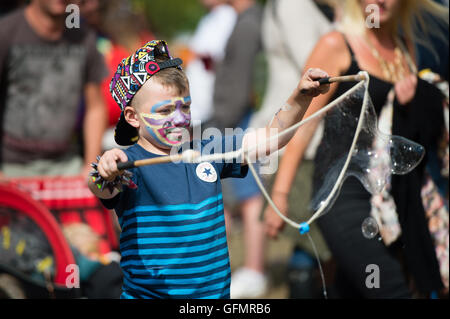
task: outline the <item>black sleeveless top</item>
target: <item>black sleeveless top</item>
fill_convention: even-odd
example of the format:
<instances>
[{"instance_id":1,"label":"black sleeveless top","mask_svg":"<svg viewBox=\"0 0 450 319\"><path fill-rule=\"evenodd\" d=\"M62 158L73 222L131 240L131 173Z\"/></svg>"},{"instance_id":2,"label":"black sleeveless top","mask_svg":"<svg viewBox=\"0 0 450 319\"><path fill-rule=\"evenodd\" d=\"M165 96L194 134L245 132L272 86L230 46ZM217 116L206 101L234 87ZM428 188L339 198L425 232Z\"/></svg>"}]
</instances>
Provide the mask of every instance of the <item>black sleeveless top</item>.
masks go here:
<instances>
[{"instance_id":1,"label":"black sleeveless top","mask_svg":"<svg viewBox=\"0 0 450 319\"><path fill-rule=\"evenodd\" d=\"M425 170L429 153L437 148L437 144L444 131L444 119L442 107L442 94L435 86L419 79L416 90L416 95L408 105L400 105L395 99L393 109L392 134L402 136L418 143L426 148L426 156L419 166L409 174L401 176L393 175L391 181L391 193L395 202L402 230L401 241L404 248L404 253L408 268L414 278L415 284L421 292L426 293L443 288L440 276L439 267L424 210L421 197L421 188L424 180ZM371 75L370 74L369 94L378 117L387 100L387 96L393 84ZM371 195L367 192L360 182L354 178L348 178L342 186L342 190L352 188L347 194L358 194L357 198L370 200ZM321 143L316 151L315 165L329 165L334 159L325 145L334 145L329 139L326 143ZM324 138L338 139L339 135L335 127L325 117L324 130ZM353 75L361 71L351 48L347 42L348 48L351 54L351 63L348 69L343 75ZM340 83L332 100L342 95L356 84L353 82ZM315 169L313 190L315 193L320 185L316 185L319 178ZM334 214L332 208L329 214ZM326 218L326 214L320 218Z\"/></svg>"}]
</instances>

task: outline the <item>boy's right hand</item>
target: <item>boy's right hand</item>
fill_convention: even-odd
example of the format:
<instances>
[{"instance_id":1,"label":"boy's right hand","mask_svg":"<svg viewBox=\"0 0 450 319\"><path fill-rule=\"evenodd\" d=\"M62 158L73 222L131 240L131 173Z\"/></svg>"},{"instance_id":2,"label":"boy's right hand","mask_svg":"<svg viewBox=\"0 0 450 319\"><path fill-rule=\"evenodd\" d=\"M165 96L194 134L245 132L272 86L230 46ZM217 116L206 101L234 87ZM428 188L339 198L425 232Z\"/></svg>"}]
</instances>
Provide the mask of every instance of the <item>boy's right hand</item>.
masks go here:
<instances>
[{"instance_id":1,"label":"boy's right hand","mask_svg":"<svg viewBox=\"0 0 450 319\"><path fill-rule=\"evenodd\" d=\"M117 167L117 162L124 162L128 161L127 155L120 149L116 148L105 152L101 157L98 164L98 172L105 180L110 181L114 180L116 176L121 174Z\"/></svg>"}]
</instances>

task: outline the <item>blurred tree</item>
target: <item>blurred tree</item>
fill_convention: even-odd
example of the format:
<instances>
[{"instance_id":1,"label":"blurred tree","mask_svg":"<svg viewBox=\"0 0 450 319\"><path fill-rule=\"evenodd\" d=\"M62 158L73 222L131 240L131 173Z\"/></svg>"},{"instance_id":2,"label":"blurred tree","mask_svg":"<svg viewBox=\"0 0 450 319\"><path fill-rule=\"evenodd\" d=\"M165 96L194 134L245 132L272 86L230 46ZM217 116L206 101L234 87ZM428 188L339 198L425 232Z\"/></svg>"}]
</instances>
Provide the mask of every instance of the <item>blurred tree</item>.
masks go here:
<instances>
[{"instance_id":1,"label":"blurred tree","mask_svg":"<svg viewBox=\"0 0 450 319\"><path fill-rule=\"evenodd\" d=\"M194 31L197 24L201 17L207 13L206 9L201 5L199 0L131 0L135 10L144 14L148 19L153 31L160 37L168 40L172 39L177 35L184 32ZM263 4L268 0L257 0Z\"/></svg>"},{"instance_id":2,"label":"blurred tree","mask_svg":"<svg viewBox=\"0 0 450 319\"><path fill-rule=\"evenodd\" d=\"M159 36L167 40L171 39L181 32L192 31L194 30L199 20L206 12L206 11L201 5L198 0L132 0L136 10L145 14L149 21L154 32Z\"/></svg>"}]
</instances>

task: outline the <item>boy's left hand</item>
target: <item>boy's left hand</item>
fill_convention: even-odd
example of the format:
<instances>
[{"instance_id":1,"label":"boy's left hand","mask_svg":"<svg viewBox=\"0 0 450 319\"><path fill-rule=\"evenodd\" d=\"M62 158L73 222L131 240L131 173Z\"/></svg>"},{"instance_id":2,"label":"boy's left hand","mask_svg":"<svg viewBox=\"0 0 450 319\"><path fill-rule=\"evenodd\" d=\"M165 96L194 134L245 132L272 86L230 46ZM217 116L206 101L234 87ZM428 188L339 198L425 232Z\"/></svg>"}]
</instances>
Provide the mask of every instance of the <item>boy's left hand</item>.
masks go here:
<instances>
[{"instance_id":1,"label":"boy's left hand","mask_svg":"<svg viewBox=\"0 0 450 319\"><path fill-rule=\"evenodd\" d=\"M319 79L329 77L329 75L324 71L320 69L316 68L309 68L304 74L298 86L298 89L301 94L311 97L315 97L321 94L324 94L328 92L330 88L330 84L324 84L320 85L318 81Z\"/></svg>"}]
</instances>

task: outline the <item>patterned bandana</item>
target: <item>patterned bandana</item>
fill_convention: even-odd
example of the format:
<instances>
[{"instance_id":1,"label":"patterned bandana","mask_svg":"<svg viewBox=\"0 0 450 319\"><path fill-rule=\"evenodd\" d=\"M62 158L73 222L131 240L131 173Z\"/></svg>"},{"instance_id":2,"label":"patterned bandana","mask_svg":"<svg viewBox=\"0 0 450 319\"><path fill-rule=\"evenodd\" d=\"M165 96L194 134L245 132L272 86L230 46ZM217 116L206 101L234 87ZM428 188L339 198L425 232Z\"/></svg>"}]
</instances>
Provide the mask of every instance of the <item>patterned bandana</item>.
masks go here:
<instances>
[{"instance_id":1,"label":"patterned bandana","mask_svg":"<svg viewBox=\"0 0 450 319\"><path fill-rule=\"evenodd\" d=\"M118 67L116 72L110 83L110 91L112 96L123 112L125 107L129 105L134 96L137 92L145 83L149 78L159 71L166 68L175 67L181 69L182 60L178 58L173 59L170 55L166 41L161 40L154 40L149 42L139 49L132 55L122 60ZM125 146L135 144L138 139L138 133L136 129L127 123L122 113L115 130L115 140L117 144ZM158 57L166 58L167 60L163 62L155 62Z\"/></svg>"}]
</instances>

